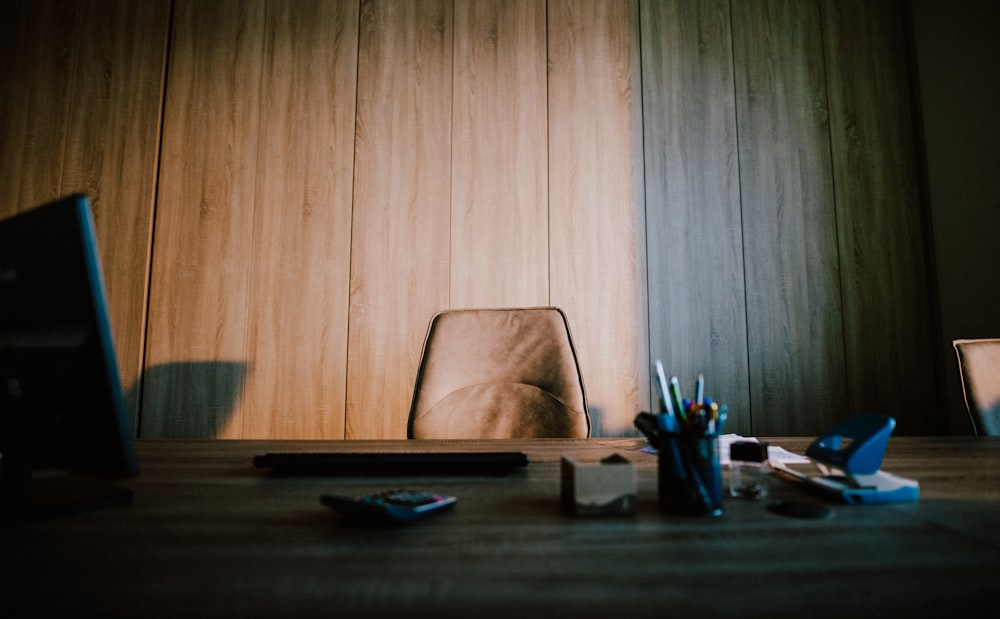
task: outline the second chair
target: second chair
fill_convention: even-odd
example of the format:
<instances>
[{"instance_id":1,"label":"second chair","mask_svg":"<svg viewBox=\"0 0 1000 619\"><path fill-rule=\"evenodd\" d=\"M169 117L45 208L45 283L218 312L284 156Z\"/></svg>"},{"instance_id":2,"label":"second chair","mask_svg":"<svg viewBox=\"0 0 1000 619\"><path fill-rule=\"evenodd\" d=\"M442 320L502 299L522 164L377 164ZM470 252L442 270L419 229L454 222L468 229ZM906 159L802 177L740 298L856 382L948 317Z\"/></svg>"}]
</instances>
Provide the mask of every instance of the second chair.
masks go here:
<instances>
[{"instance_id":1,"label":"second chair","mask_svg":"<svg viewBox=\"0 0 1000 619\"><path fill-rule=\"evenodd\" d=\"M557 307L449 310L438 313L431 319L415 384L408 423L408 438L585 438L590 436L591 424L581 375L565 315Z\"/></svg>"},{"instance_id":2,"label":"second chair","mask_svg":"<svg viewBox=\"0 0 1000 619\"><path fill-rule=\"evenodd\" d=\"M980 436L1000 436L1000 338L978 338L953 340L953 346L956 352L961 385L967 409L974 427L974 433Z\"/></svg>"}]
</instances>

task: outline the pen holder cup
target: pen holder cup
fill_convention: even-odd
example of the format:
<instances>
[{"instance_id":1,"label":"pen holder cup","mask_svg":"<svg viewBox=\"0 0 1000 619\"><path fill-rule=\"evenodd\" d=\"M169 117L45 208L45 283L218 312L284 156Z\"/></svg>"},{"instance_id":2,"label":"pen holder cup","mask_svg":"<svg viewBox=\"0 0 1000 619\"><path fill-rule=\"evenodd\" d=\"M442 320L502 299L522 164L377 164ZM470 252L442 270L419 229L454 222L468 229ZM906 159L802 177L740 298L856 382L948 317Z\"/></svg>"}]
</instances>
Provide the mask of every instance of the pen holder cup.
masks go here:
<instances>
[{"instance_id":1,"label":"pen holder cup","mask_svg":"<svg viewBox=\"0 0 1000 619\"><path fill-rule=\"evenodd\" d=\"M660 432L657 438L658 458L658 489L659 507L662 512L674 515L716 517L723 514L722 497L722 478L717 435L709 435Z\"/></svg>"}]
</instances>

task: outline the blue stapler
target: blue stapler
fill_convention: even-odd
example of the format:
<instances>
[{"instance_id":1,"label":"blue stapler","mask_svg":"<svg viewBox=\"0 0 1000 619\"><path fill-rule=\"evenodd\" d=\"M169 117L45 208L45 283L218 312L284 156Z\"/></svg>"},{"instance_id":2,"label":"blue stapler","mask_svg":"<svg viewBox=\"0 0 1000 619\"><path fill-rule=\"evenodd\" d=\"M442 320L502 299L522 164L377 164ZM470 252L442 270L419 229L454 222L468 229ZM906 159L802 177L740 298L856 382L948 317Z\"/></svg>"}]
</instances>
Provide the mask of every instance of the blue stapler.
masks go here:
<instances>
[{"instance_id":1,"label":"blue stapler","mask_svg":"<svg viewBox=\"0 0 1000 619\"><path fill-rule=\"evenodd\" d=\"M880 503L917 501L919 494L919 485L917 481L897 476L880 470L886 447L896 422L894 418L885 415L865 413L857 415L834 426L811 443L805 453L821 473L820 475L806 475L781 466L781 471L816 488L838 496L849 503Z\"/></svg>"}]
</instances>

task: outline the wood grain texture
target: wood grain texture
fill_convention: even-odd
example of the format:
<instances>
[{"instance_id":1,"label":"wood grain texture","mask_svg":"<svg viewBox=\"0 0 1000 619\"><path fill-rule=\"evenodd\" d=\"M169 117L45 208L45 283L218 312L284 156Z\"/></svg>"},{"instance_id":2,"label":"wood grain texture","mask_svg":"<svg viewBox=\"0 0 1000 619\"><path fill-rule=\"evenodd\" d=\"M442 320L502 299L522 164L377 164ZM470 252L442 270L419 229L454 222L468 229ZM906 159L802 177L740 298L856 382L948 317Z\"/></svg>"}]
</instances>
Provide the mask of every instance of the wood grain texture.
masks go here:
<instances>
[{"instance_id":1,"label":"wood grain texture","mask_svg":"<svg viewBox=\"0 0 1000 619\"><path fill-rule=\"evenodd\" d=\"M545 4L534 0L456 1L455 14L454 87L450 307L471 307L539 306L548 304L548 220Z\"/></svg>"},{"instance_id":2,"label":"wood grain texture","mask_svg":"<svg viewBox=\"0 0 1000 619\"><path fill-rule=\"evenodd\" d=\"M254 197L264 39L264 2L229 1L205 3L179 0L175 5L163 130L163 144L155 228L143 411L140 435L154 437L240 437L243 429L238 384L246 370L247 304L253 239Z\"/></svg>"},{"instance_id":3,"label":"wood grain texture","mask_svg":"<svg viewBox=\"0 0 1000 619\"><path fill-rule=\"evenodd\" d=\"M888 1L641 2L637 0L269 2L0 1L0 217L74 190L92 191L123 379L133 384L142 362L146 386L140 427L144 436L402 437L421 346L430 315L449 306L554 304L566 310L578 348L598 437L631 432L634 414L652 404L647 371L654 357L686 383L703 370L714 395L734 408L733 428L751 434L817 433L848 412L875 407L900 417L900 433L935 431L938 413L921 404L933 400L927 280L920 229L899 4ZM724 239L707 258L693 249L697 238L714 234ZM146 304L149 308L146 357L139 359ZM162 160L156 173L157 121L162 125ZM163 77L164 38L169 30L171 58ZM154 186L157 212L152 237L149 229Z\"/></svg>"},{"instance_id":4,"label":"wood grain texture","mask_svg":"<svg viewBox=\"0 0 1000 619\"><path fill-rule=\"evenodd\" d=\"M431 315L448 306L450 228L453 3L439 0L402 3L374 0L362 3L360 25L354 195L346 425L346 438L405 438L406 420L425 332Z\"/></svg>"},{"instance_id":5,"label":"wood grain texture","mask_svg":"<svg viewBox=\"0 0 1000 619\"><path fill-rule=\"evenodd\" d=\"M413 486L458 497L456 509L404 528L349 522L319 502L320 493L355 496L387 488L387 476L274 478L251 466L253 456L276 451L392 452L497 450L495 441L138 441L142 475L120 483L134 492L134 505L0 529L4 558L16 566L0 586L10 608L30 608L37 616L186 616L194 609L207 616L299 617L492 617L657 618L784 617L836 618L973 616L994 602L1000 569L1000 530L995 526L1000 497L1000 439L898 437L889 441L885 470L920 481L920 501L890 505L848 505L810 494L792 483L774 479L771 493L778 498L826 505L832 516L818 520L777 516L758 502L725 498L723 518L674 517L658 511L656 456L640 451L645 441L635 439L502 441L502 450L523 451L531 460L527 468L505 477L457 476L408 476ZM636 515L623 518L573 518L560 510L560 458L566 456L588 465L617 453L635 466ZM811 438L761 437L800 454Z\"/></svg>"},{"instance_id":6,"label":"wood grain texture","mask_svg":"<svg viewBox=\"0 0 1000 619\"><path fill-rule=\"evenodd\" d=\"M0 184L4 191L0 217L76 191L90 196L121 380L126 388L136 385L141 372L153 200L169 6L167 1L102 0L88 3L11 3L0 31L3 48L0 105ZM129 400L131 423L137 422L138 401Z\"/></svg>"},{"instance_id":7,"label":"wood grain texture","mask_svg":"<svg viewBox=\"0 0 1000 619\"><path fill-rule=\"evenodd\" d=\"M0 216L7 216L59 197L61 191L67 110L71 97L69 89L78 34L80 4L41 0L34 3L8 1L3 4L4 19L0 21L0 146Z\"/></svg>"},{"instance_id":8,"label":"wood grain texture","mask_svg":"<svg viewBox=\"0 0 1000 619\"><path fill-rule=\"evenodd\" d=\"M83 192L90 196L103 271L104 284L122 382L130 396L137 396L142 371L155 183L159 151L159 135L170 8L168 1L103 0L82 4L72 79L68 85L71 95L66 126L61 194ZM139 412L138 396L128 398L132 427L137 427Z\"/></svg>"},{"instance_id":9,"label":"wood grain texture","mask_svg":"<svg viewBox=\"0 0 1000 619\"><path fill-rule=\"evenodd\" d=\"M637 6L635 2L579 2L572 0L556 0L548 4L549 76L549 168L551 303L565 310L579 355L596 435L620 433L630 429L637 410L648 406L648 394L639 394L641 377L647 374L640 341L646 339L644 297L637 267L642 261L644 237L640 224L641 202L636 183L641 153L635 152L641 125L636 104L641 93L633 89L638 69Z\"/></svg>"},{"instance_id":10,"label":"wood grain texture","mask_svg":"<svg viewBox=\"0 0 1000 619\"><path fill-rule=\"evenodd\" d=\"M260 140L256 179L252 262L248 308L247 357L255 371L245 387L242 438L343 438L346 381L355 105L357 74L358 2L313 1L267 5L267 42L262 89Z\"/></svg>"},{"instance_id":11,"label":"wood grain texture","mask_svg":"<svg viewBox=\"0 0 1000 619\"><path fill-rule=\"evenodd\" d=\"M756 3L734 3L732 11L739 139L739 159L745 254L750 375L751 431L755 434L810 434L847 416L846 377L837 235L820 16L816 3L791 0L770 0Z\"/></svg>"},{"instance_id":12,"label":"wood grain texture","mask_svg":"<svg viewBox=\"0 0 1000 619\"><path fill-rule=\"evenodd\" d=\"M700 372L706 376L709 396L730 406L732 432L750 434L749 383L742 231L729 2L720 0L692 1L641 3L643 93L650 340L653 360L661 359L668 375L677 375L688 392Z\"/></svg>"},{"instance_id":13,"label":"wood grain texture","mask_svg":"<svg viewBox=\"0 0 1000 619\"><path fill-rule=\"evenodd\" d=\"M938 402L935 376L929 286L922 221L910 86L907 75L903 7L895 1L824 1L822 6L830 103L832 147L836 191L850 407L853 412L877 411L896 416L898 433L941 433L946 429L928 403Z\"/></svg>"}]
</instances>

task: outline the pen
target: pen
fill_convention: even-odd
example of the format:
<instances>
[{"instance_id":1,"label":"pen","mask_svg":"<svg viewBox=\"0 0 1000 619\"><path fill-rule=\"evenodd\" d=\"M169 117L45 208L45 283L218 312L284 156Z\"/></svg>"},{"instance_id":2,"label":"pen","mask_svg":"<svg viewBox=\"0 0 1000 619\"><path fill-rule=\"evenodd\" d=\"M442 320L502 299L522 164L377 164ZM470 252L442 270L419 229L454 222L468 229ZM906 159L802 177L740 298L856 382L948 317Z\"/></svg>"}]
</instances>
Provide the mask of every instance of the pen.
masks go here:
<instances>
[{"instance_id":1,"label":"pen","mask_svg":"<svg viewBox=\"0 0 1000 619\"><path fill-rule=\"evenodd\" d=\"M701 408L706 412L708 421L707 426L707 434L717 434L718 410L719 410L718 405L713 402L708 398Z\"/></svg>"},{"instance_id":2,"label":"pen","mask_svg":"<svg viewBox=\"0 0 1000 619\"><path fill-rule=\"evenodd\" d=\"M686 417L682 399L678 380L676 376L672 376L670 379L670 394L673 400L674 407L678 410L682 420Z\"/></svg>"},{"instance_id":3,"label":"pen","mask_svg":"<svg viewBox=\"0 0 1000 619\"><path fill-rule=\"evenodd\" d=\"M704 402L704 374L699 373L696 384L696 396L695 401L698 406L701 406Z\"/></svg>"},{"instance_id":4,"label":"pen","mask_svg":"<svg viewBox=\"0 0 1000 619\"><path fill-rule=\"evenodd\" d=\"M657 360L655 364L656 368L658 390L666 411L665 416L668 418L659 422L666 425L665 430L672 432L677 431L676 412L672 403L665 373L661 361Z\"/></svg>"}]
</instances>

